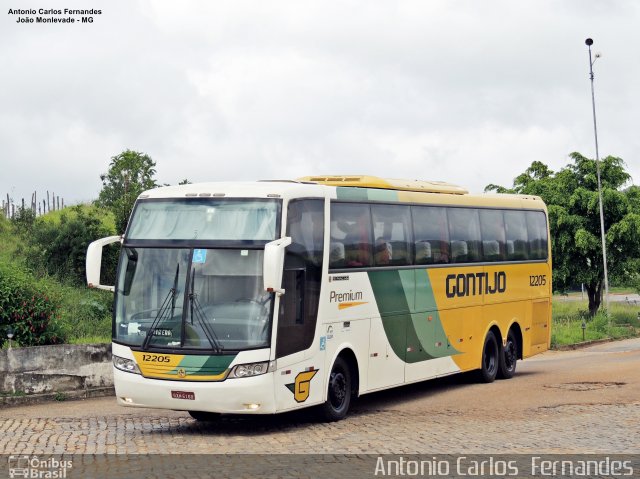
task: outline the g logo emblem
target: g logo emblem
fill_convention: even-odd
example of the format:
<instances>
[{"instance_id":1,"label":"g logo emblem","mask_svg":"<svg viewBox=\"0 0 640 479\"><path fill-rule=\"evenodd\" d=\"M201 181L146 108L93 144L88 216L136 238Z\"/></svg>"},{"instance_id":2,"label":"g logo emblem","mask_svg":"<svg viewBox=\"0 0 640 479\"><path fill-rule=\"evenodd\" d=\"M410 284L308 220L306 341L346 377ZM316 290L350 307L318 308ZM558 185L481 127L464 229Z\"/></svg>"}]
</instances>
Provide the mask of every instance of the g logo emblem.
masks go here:
<instances>
[{"instance_id":1,"label":"g logo emblem","mask_svg":"<svg viewBox=\"0 0 640 479\"><path fill-rule=\"evenodd\" d=\"M288 389L292 391L295 400L300 403L305 401L308 399L310 392L310 384L312 379L316 374L319 370L303 371L297 375L294 383L288 384L286 385Z\"/></svg>"}]
</instances>

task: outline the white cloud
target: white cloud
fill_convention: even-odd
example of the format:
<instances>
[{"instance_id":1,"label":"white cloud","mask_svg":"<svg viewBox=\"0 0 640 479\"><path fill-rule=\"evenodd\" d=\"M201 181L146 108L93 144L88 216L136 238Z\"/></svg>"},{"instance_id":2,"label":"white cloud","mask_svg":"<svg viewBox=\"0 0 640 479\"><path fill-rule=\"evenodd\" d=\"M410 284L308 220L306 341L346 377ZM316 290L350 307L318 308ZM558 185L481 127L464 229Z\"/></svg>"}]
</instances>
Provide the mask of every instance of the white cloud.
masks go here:
<instances>
[{"instance_id":1,"label":"white cloud","mask_svg":"<svg viewBox=\"0 0 640 479\"><path fill-rule=\"evenodd\" d=\"M601 153L624 157L634 178L640 178L640 140L635 131L640 114L634 46L640 36L637 28L640 7L630 1L553 1L532 2L486 1L313 1L221 2L142 0L136 2L95 0L104 13L93 25L24 26L6 14L0 33L0 55L3 74L0 78L0 193L9 192L28 197L34 188L55 189L74 201L97 197L100 173L106 171L110 157L128 148L147 152L156 162L160 182L273 178L289 178L316 173L364 173L386 176L447 180L480 192L487 183L508 184L535 159L557 169L566 163L571 150L594 156L587 51L583 40L591 35L603 56L596 64L596 91ZM52 0L51 8L76 6L67 2ZM41 6L26 0L22 8Z\"/></svg>"}]
</instances>

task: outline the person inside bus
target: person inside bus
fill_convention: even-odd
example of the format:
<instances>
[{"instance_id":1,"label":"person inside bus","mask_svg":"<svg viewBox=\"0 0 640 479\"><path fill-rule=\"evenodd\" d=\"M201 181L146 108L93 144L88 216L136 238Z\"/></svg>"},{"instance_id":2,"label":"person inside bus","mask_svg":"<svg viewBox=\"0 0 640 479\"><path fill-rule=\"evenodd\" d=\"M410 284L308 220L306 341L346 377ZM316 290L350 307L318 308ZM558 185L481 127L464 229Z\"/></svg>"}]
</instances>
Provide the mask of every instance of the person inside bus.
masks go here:
<instances>
[{"instance_id":1,"label":"person inside bus","mask_svg":"<svg viewBox=\"0 0 640 479\"><path fill-rule=\"evenodd\" d=\"M391 244L381 237L376 240L375 253L375 265L387 265L391 264L392 256L392 249Z\"/></svg>"},{"instance_id":2,"label":"person inside bus","mask_svg":"<svg viewBox=\"0 0 640 479\"><path fill-rule=\"evenodd\" d=\"M369 225L363 221L361 222L346 223L342 226L347 233L344 241L345 245L345 261L347 267L362 267L371 266L371 241L368 235L369 229Z\"/></svg>"}]
</instances>

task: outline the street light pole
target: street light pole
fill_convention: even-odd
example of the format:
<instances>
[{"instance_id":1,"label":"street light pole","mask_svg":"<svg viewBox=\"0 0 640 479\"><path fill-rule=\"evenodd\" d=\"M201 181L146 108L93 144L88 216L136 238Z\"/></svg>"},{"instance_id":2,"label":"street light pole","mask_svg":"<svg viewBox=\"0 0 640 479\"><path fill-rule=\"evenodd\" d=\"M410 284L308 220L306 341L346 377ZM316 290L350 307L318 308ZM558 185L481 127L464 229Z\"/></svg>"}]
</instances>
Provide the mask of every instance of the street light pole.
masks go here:
<instances>
[{"instance_id":1,"label":"street light pole","mask_svg":"<svg viewBox=\"0 0 640 479\"><path fill-rule=\"evenodd\" d=\"M590 74L592 101L593 119L595 143L597 177L599 201L600 222L604 272L605 294L605 310L608 317L609 317L609 292L608 275L606 249L604 221L603 206L601 182L600 169L600 162L598 144L596 116L594 88L594 80L593 65L600 55L596 53L595 57L592 61L591 46L593 42L592 38L587 38L584 43L588 46L590 69Z\"/></svg>"}]
</instances>

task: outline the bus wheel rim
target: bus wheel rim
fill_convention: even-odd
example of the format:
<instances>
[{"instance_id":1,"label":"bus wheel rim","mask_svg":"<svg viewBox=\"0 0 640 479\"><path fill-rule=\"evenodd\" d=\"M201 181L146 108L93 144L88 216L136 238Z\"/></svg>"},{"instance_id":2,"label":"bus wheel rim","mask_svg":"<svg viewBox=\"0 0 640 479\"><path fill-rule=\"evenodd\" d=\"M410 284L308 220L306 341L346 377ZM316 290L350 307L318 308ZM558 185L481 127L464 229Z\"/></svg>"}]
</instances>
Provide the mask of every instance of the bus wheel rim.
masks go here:
<instances>
[{"instance_id":1,"label":"bus wheel rim","mask_svg":"<svg viewBox=\"0 0 640 479\"><path fill-rule=\"evenodd\" d=\"M517 359L516 355L515 346L514 342L511 340L507 340L507 344L506 344L504 353L505 355L505 363L506 367L510 372L514 367Z\"/></svg>"},{"instance_id":2,"label":"bus wheel rim","mask_svg":"<svg viewBox=\"0 0 640 479\"><path fill-rule=\"evenodd\" d=\"M495 343L490 341L487 345L485 352L485 367L488 373L492 374L495 369L496 371L497 365L496 357L495 350L496 350Z\"/></svg>"},{"instance_id":3,"label":"bus wheel rim","mask_svg":"<svg viewBox=\"0 0 640 479\"><path fill-rule=\"evenodd\" d=\"M340 409L343 405L345 401L346 395L346 378L342 372L336 372L331 375L330 388L330 393L329 391L331 405L336 409Z\"/></svg>"}]
</instances>

